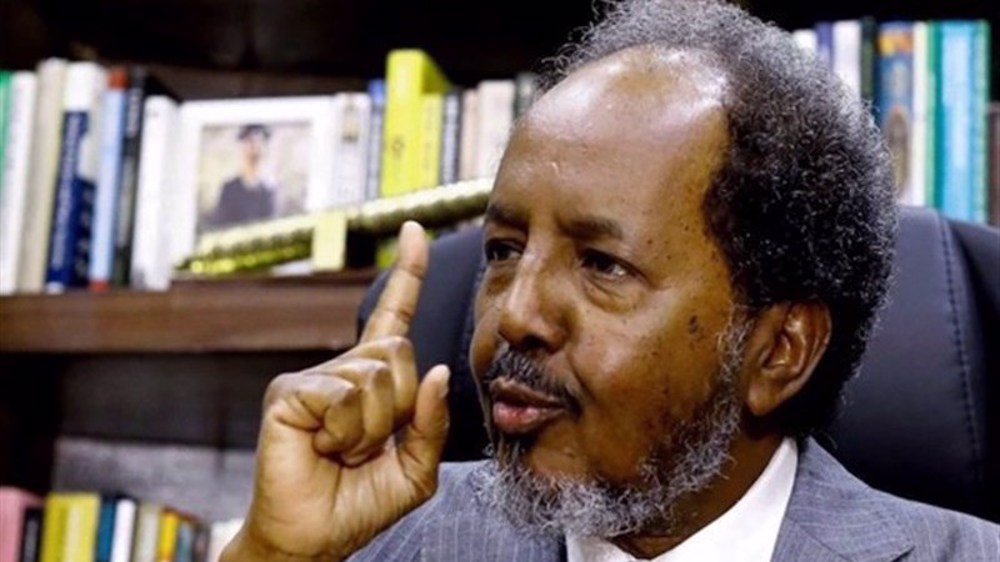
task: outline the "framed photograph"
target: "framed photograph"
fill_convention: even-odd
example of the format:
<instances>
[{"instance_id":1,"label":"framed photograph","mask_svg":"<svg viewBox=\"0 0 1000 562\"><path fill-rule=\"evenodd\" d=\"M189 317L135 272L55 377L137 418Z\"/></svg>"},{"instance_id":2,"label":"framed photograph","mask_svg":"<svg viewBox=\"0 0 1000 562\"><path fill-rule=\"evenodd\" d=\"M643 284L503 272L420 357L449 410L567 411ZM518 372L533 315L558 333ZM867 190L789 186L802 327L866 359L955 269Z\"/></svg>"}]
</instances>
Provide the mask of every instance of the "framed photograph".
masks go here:
<instances>
[{"instance_id":1,"label":"framed photograph","mask_svg":"<svg viewBox=\"0 0 1000 562\"><path fill-rule=\"evenodd\" d=\"M186 102L182 107L178 178L171 248L172 259L176 262L190 254L200 234L250 223L323 210L331 205L331 192L336 166L333 156L339 129L341 96L215 100Z\"/></svg>"}]
</instances>

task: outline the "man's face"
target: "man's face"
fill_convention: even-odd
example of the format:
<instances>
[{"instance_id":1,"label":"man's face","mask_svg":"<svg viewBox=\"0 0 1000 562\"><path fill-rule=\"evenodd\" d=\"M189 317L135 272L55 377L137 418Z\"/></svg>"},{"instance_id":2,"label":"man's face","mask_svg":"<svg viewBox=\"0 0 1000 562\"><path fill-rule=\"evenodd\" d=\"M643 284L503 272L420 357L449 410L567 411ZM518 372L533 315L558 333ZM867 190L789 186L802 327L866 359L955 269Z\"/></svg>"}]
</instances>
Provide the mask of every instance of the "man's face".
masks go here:
<instances>
[{"instance_id":1,"label":"man's face","mask_svg":"<svg viewBox=\"0 0 1000 562\"><path fill-rule=\"evenodd\" d=\"M677 460L653 458L684 448L685 429L709 408L719 389L720 340L729 324L734 300L723 256L711 241L700 207L727 143L724 112L719 101L724 83L689 54L661 55L654 65L643 52L624 52L577 71L540 100L512 136L492 194L484 238L488 265L476 300L476 328L471 349L472 364L501 462L520 462L532 476L626 487L642 479L645 468Z\"/></svg>"},{"instance_id":2,"label":"man's face","mask_svg":"<svg viewBox=\"0 0 1000 562\"><path fill-rule=\"evenodd\" d=\"M255 130L245 135L242 141L244 157L249 161L255 163L260 161L265 153L267 146L267 136L261 131Z\"/></svg>"}]
</instances>

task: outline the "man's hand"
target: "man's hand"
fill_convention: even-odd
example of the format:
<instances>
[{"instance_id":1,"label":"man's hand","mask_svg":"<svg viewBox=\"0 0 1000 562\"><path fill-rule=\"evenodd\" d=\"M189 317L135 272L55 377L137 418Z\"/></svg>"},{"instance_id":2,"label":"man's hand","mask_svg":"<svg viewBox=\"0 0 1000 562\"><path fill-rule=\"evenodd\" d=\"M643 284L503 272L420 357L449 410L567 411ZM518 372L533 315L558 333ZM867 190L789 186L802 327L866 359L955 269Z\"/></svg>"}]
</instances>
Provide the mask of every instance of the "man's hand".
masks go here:
<instances>
[{"instance_id":1,"label":"man's hand","mask_svg":"<svg viewBox=\"0 0 1000 562\"><path fill-rule=\"evenodd\" d=\"M428 248L422 228L414 222L402 226L399 239L400 257L357 346L333 360L298 373L280 375L267 388L257 455L253 499L245 524L222 557L225 562L264 560L342 560L369 542L373 537L432 496L436 490L438 467L449 421L446 398L449 373L445 365L434 366L419 385L412 346L407 336L427 266ZM404 429L401 439L393 438L398 429Z\"/></svg>"}]
</instances>

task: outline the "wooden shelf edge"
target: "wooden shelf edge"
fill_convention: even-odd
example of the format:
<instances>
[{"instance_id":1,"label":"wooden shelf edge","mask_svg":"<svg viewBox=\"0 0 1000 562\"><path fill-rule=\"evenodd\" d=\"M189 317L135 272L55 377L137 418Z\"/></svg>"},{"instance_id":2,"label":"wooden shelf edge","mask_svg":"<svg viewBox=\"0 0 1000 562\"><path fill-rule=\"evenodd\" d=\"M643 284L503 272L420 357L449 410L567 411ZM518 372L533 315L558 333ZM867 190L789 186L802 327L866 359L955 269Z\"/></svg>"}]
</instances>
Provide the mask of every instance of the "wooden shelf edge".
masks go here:
<instances>
[{"instance_id":1,"label":"wooden shelf edge","mask_svg":"<svg viewBox=\"0 0 1000 562\"><path fill-rule=\"evenodd\" d=\"M169 292L149 293L123 291L100 294L81 292L58 295L25 295L0 298L0 353L65 353L88 354L128 353L180 353L342 350L355 343L357 309L374 277L374 271L316 279L278 280L271 279L182 283Z\"/></svg>"}]
</instances>

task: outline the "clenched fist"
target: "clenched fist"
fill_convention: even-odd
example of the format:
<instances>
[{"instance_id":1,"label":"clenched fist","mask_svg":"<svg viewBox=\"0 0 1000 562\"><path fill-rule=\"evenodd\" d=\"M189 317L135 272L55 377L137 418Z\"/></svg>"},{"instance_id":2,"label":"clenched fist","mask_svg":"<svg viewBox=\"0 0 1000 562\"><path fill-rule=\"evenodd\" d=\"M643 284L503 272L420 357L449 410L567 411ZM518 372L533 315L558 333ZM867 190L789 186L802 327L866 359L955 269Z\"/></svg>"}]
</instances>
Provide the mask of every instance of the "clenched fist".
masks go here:
<instances>
[{"instance_id":1,"label":"clenched fist","mask_svg":"<svg viewBox=\"0 0 1000 562\"><path fill-rule=\"evenodd\" d=\"M413 222L402 225L399 243L400 258L357 346L331 361L297 373L281 375L271 383L266 393L257 456L253 499L244 526L224 552L222 562L342 560L432 496L436 490L438 467L448 425L447 395L449 371L443 364L432 368L419 385L412 346L407 336L427 266L428 247L422 228ZM402 428L401 438L393 437Z\"/></svg>"}]
</instances>

